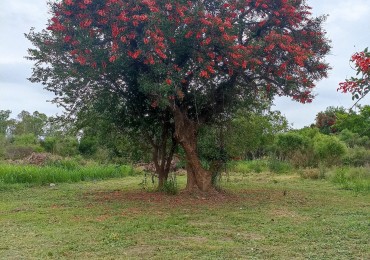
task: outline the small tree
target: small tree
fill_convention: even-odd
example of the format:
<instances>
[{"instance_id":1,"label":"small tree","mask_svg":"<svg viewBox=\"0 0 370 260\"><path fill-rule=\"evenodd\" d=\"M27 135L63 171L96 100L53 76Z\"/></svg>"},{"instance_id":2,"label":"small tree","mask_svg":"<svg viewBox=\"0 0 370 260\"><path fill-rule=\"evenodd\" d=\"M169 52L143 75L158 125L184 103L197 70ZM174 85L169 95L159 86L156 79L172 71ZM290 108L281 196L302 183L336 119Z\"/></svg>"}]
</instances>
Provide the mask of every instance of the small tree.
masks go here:
<instances>
[{"instance_id":1,"label":"small tree","mask_svg":"<svg viewBox=\"0 0 370 260\"><path fill-rule=\"evenodd\" d=\"M187 163L187 190L196 188L206 191L213 187L211 173L202 167L197 152L197 137L199 127L207 123L211 123L222 114L232 114L239 105L249 106L256 96L269 100L278 95L285 95L303 103L311 101L314 82L326 76L328 68L323 59L330 49L321 25L325 17L314 18L304 0L248 0L244 1L206 0L170 0L166 1L152 0L66 0L50 3L52 17L47 30L37 34L33 30L26 36L37 48L29 51L31 60L36 61L31 81L44 83L47 89L59 96L54 100L72 113L91 109L98 101L107 105L113 102L118 122L132 123L142 129L148 125L141 122L153 122L157 129L154 133L169 138L180 144L185 151ZM167 141L161 137L160 146L164 146ZM154 151L158 143L153 143Z\"/></svg>"},{"instance_id":2,"label":"small tree","mask_svg":"<svg viewBox=\"0 0 370 260\"><path fill-rule=\"evenodd\" d=\"M0 110L0 136L5 136L7 132L9 125L9 119L11 112L10 110Z\"/></svg>"}]
</instances>

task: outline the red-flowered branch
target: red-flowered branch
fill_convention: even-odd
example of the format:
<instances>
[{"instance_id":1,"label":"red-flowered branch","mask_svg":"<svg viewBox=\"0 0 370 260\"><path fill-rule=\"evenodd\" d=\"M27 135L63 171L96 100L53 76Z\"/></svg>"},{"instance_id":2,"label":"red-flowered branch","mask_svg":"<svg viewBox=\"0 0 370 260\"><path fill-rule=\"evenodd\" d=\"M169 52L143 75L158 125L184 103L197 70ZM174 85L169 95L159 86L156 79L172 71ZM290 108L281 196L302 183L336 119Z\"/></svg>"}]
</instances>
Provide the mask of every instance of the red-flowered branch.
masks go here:
<instances>
[{"instance_id":1,"label":"red-flowered branch","mask_svg":"<svg viewBox=\"0 0 370 260\"><path fill-rule=\"evenodd\" d=\"M340 82L338 90L344 93L352 93L352 100L357 100L354 106L363 98L369 93L370 89L370 53L367 47L364 51L356 53L351 57L351 62L353 62L357 73L357 77L352 77L344 82Z\"/></svg>"}]
</instances>

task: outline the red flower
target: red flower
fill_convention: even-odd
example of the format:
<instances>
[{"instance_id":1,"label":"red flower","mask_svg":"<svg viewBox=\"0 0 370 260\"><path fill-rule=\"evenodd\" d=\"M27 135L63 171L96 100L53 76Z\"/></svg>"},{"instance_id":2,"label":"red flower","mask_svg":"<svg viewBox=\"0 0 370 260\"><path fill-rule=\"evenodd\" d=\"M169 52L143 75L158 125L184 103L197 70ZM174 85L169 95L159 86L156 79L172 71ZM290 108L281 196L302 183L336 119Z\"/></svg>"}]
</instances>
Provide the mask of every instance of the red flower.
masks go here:
<instances>
[{"instance_id":1,"label":"red flower","mask_svg":"<svg viewBox=\"0 0 370 260\"><path fill-rule=\"evenodd\" d=\"M73 5L73 0L64 0L64 3L67 5Z\"/></svg>"},{"instance_id":2,"label":"red flower","mask_svg":"<svg viewBox=\"0 0 370 260\"><path fill-rule=\"evenodd\" d=\"M128 54L131 58L136 59L138 58L141 53L141 50L137 50L134 52L128 51Z\"/></svg>"},{"instance_id":3,"label":"red flower","mask_svg":"<svg viewBox=\"0 0 370 260\"><path fill-rule=\"evenodd\" d=\"M86 63L86 58L82 56L78 56L76 59L77 62L81 64L79 65L85 65Z\"/></svg>"},{"instance_id":4,"label":"red flower","mask_svg":"<svg viewBox=\"0 0 370 260\"><path fill-rule=\"evenodd\" d=\"M117 56L115 55L114 55L110 57L109 60L111 63L112 63L117 60Z\"/></svg>"},{"instance_id":5,"label":"red flower","mask_svg":"<svg viewBox=\"0 0 370 260\"><path fill-rule=\"evenodd\" d=\"M64 42L67 43L71 41L72 37L70 35L66 35L64 38Z\"/></svg>"},{"instance_id":6,"label":"red flower","mask_svg":"<svg viewBox=\"0 0 370 260\"><path fill-rule=\"evenodd\" d=\"M86 28L90 26L92 22L92 19L88 19L84 20L84 21L80 23L80 25L82 28Z\"/></svg>"},{"instance_id":7,"label":"red flower","mask_svg":"<svg viewBox=\"0 0 370 260\"><path fill-rule=\"evenodd\" d=\"M203 70L202 70L199 75L201 76L199 77L209 78L210 77L207 71Z\"/></svg>"}]
</instances>

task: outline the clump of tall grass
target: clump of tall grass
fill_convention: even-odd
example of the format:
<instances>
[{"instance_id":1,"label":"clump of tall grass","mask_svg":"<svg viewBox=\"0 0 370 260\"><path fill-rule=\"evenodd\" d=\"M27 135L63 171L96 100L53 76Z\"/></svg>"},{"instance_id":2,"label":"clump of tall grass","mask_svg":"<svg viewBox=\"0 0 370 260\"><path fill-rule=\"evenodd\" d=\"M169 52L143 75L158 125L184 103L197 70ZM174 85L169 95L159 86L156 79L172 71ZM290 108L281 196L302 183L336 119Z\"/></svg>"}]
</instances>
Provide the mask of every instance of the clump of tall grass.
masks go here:
<instances>
[{"instance_id":1,"label":"clump of tall grass","mask_svg":"<svg viewBox=\"0 0 370 260\"><path fill-rule=\"evenodd\" d=\"M135 174L134 170L131 166L121 165L123 166L109 165L95 165L66 167L53 165L44 166L22 165L0 164L0 183L9 184L24 183L40 185L44 185L50 183L58 183L69 182L69 183L82 181L97 180L130 176Z\"/></svg>"},{"instance_id":2,"label":"clump of tall grass","mask_svg":"<svg viewBox=\"0 0 370 260\"><path fill-rule=\"evenodd\" d=\"M358 192L370 192L370 167L344 167L342 168L337 168L328 173L328 178L333 182L339 185L344 189L351 190Z\"/></svg>"},{"instance_id":3,"label":"clump of tall grass","mask_svg":"<svg viewBox=\"0 0 370 260\"><path fill-rule=\"evenodd\" d=\"M255 173L260 173L264 171L267 171L268 167L268 162L264 160L254 160L250 161L242 161L232 162L229 166L230 171L245 174L254 172Z\"/></svg>"},{"instance_id":4,"label":"clump of tall grass","mask_svg":"<svg viewBox=\"0 0 370 260\"><path fill-rule=\"evenodd\" d=\"M291 172L293 170L293 166L288 162L287 161L283 161L273 158L271 159L270 159L268 163L268 167L271 173L272 172L278 174L282 174Z\"/></svg>"}]
</instances>

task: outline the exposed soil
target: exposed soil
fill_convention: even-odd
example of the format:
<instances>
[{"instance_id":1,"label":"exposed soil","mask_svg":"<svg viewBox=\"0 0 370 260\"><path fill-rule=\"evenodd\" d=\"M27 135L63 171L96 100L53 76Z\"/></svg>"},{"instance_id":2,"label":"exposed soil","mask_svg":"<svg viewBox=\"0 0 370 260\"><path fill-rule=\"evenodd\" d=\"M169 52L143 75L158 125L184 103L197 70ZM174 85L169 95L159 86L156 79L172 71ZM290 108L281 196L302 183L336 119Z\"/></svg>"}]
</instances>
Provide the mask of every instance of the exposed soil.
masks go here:
<instances>
[{"instance_id":1,"label":"exposed soil","mask_svg":"<svg viewBox=\"0 0 370 260\"><path fill-rule=\"evenodd\" d=\"M283 200L289 197L294 199L303 197L302 194L286 194L286 192L278 190L258 189L253 190L247 190L234 193L227 191L214 191L209 193L197 192L189 193L185 191L180 192L178 195L169 195L162 192L153 192L137 190L135 191L123 191L119 190L111 191L100 191L88 192L83 194L83 199L93 203L97 202L101 204L118 202L131 204L132 203L148 206L154 206L161 205L161 207L179 208L188 207L206 206L215 207L222 207L226 205L239 205L246 201L250 204L257 204L267 202L271 202L279 200Z\"/></svg>"}]
</instances>

